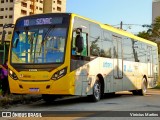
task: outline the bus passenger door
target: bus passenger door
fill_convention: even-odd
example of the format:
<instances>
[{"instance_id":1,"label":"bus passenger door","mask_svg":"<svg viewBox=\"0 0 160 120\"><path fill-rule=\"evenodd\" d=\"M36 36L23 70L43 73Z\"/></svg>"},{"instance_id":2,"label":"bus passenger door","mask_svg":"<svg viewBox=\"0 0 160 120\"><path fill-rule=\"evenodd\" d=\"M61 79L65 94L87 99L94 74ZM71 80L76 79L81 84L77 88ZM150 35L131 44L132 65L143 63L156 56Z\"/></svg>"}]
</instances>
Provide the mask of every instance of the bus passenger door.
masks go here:
<instances>
[{"instance_id":1,"label":"bus passenger door","mask_svg":"<svg viewBox=\"0 0 160 120\"><path fill-rule=\"evenodd\" d=\"M84 32L81 33L81 35L83 38L83 50L80 52L76 52L75 40L76 38L76 33L74 30L73 32L72 45L71 54L72 52L71 56L71 60L70 65L71 66L70 71L72 71L77 70L75 71L76 73L76 78L75 76L76 80L75 93L77 95L85 95L83 96L87 95L87 94L90 89L88 83L88 75L87 77L88 71L88 66L85 64L87 64L89 60L88 53L88 33ZM78 68L82 67L81 68L81 69Z\"/></svg>"},{"instance_id":2,"label":"bus passenger door","mask_svg":"<svg viewBox=\"0 0 160 120\"><path fill-rule=\"evenodd\" d=\"M122 86L123 70L123 61L122 52L123 54L122 47L122 38L117 36L112 35L114 36L112 36L113 40L113 59L114 57L113 61L114 59L113 64L114 62L113 75L114 81L113 83L114 91L117 91L122 90Z\"/></svg>"},{"instance_id":3,"label":"bus passenger door","mask_svg":"<svg viewBox=\"0 0 160 120\"><path fill-rule=\"evenodd\" d=\"M147 52L147 56L148 70L148 77L151 78L153 77L153 58L152 54L153 56L152 51L152 47L148 46Z\"/></svg>"}]
</instances>

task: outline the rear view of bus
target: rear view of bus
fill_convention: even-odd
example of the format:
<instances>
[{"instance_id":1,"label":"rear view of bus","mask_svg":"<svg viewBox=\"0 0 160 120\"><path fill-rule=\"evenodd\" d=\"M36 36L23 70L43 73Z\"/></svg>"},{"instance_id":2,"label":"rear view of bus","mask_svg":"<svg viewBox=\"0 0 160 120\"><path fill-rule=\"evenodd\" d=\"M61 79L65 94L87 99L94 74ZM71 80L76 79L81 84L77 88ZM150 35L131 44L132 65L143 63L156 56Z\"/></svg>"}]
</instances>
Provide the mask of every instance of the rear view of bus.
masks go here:
<instances>
[{"instance_id":1,"label":"rear view of bus","mask_svg":"<svg viewBox=\"0 0 160 120\"><path fill-rule=\"evenodd\" d=\"M68 69L67 62L67 57L64 56L70 56L66 52L66 47L68 34L69 22L70 14L43 14L41 15L35 15L21 18L17 20L15 27L11 44L9 62L9 80L11 93L24 94L62 94L72 94L72 91L69 86L70 83L68 81L64 81L63 78L66 74Z\"/></svg>"}]
</instances>

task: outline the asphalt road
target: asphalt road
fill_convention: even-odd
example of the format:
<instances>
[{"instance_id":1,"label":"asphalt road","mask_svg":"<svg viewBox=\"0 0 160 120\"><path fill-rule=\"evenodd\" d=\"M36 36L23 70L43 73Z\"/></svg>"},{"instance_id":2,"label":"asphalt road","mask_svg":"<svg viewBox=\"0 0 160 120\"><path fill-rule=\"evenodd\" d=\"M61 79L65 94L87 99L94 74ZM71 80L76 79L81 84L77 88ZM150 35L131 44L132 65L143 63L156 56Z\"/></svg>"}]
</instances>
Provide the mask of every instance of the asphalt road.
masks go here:
<instances>
[{"instance_id":1,"label":"asphalt road","mask_svg":"<svg viewBox=\"0 0 160 120\"><path fill-rule=\"evenodd\" d=\"M107 95L100 101L95 103L89 102L87 98L76 98L59 100L54 102L55 103L48 104L41 100L35 103L22 105L23 104L20 104L14 105L6 109L2 108L0 111L6 111L11 112L16 111L22 115L22 111L24 116L32 115L34 115L29 113L35 113L38 117L38 115L43 117L42 118L38 118L38 120L42 119L50 119L48 118L46 117L53 117L51 119L64 119L65 116L65 120L72 119L102 119L123 120L134 119L138 120L142 119L147 120L153 119L151 120L159 120L160 118L160 90L154 89L149 89L146 95L144 96L135 96L131 94L133 93L127 92L120 92L113 96L109 96ZM2 120L8 120L14 119L12 118L2 118ZM15 119L13 120L18 120L22 118L13 118ZM14 116L18 115L19 114L14 114Z\"/></svg>"}]
</instances>

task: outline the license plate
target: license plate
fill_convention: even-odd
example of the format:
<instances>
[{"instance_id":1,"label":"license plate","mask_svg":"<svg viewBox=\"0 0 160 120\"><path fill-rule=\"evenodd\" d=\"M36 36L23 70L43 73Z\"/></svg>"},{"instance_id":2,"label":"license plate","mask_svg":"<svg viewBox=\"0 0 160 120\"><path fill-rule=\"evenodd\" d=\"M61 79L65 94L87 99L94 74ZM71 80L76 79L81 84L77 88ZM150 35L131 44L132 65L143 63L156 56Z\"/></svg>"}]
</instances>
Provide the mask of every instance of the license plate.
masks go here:
<instances>
[{"instance_id":1,"label":"license plate","mask_svg":"<svg viewBox=\"0 0 160 120\"><path fill-rule=\"evenodd\" d=\"M30 88L30 90L29 88L30 92L39 92L39 88Z\"/></svg>"}]
</instances>

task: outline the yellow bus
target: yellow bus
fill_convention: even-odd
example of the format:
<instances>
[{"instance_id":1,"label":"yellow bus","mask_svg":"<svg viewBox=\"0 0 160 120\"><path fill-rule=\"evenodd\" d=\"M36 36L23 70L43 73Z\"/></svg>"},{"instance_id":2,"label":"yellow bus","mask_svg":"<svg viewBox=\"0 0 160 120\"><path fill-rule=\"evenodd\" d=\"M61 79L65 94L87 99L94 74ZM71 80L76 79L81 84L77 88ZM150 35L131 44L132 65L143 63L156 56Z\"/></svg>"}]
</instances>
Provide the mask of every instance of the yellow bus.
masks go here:
<instances>
[{"instance_id":1,"label":"yellow bus","mask_svg":"<svg viewBox=\"0 0 160 120\"><path fill-rule=\"evenodd\" d=\"M15 25L14 31L10 47L9 56L9 81L11 93L20 94L42 94L42 98L47 102L52 101L61 96L88 96L93 101L99 101L105 93L114 93L120 91L130 91L134 94L145 95L147 88L151 88L156 86L158 78L158 61L157 44L153 42L140 38L130 33L89 19L72 13L51 13L47 14L42 14L23 17L18 19Z\"/></svg>"}]
</instances>

